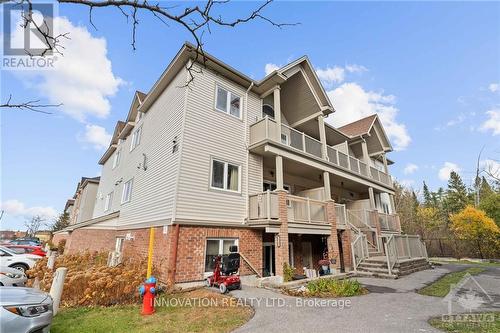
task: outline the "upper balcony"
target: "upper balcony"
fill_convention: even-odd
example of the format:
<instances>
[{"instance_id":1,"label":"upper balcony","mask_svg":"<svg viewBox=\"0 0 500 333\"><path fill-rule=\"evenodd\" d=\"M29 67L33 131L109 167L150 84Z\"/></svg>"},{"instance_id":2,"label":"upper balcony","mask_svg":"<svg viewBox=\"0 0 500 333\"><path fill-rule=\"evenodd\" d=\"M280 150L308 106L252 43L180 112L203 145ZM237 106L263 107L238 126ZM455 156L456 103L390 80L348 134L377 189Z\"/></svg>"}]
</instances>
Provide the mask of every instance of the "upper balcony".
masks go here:
<instances>
[{"instance_id":1,"label":"upper balcony","mask_svg":"<svg viewBox=\"0 0 500 333\"><path fill-rule=\"evenodd\" d=\"M272 142L295 152L297 152L315 159L319 159L330 164L339 169L364 178L370 181L382 184L389 187L393 187L392 179L388 174L377 169L352 156L346 154L331 146L326 145L326 157L323 150L322 143L318 140L302 132L281 123L281 131L279 131L279 126L276 121L268 117L265 117L250 126L250 148L258 146L267 141Z\"/></svg>"}]
</instances>

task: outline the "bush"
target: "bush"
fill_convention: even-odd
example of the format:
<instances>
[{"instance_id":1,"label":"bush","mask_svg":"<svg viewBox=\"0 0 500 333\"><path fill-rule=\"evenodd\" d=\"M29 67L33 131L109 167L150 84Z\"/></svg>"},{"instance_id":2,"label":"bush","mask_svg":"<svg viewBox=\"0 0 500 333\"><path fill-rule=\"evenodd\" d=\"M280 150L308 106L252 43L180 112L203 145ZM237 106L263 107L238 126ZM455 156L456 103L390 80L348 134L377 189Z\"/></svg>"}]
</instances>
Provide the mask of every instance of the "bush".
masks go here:
<instances>
[{"instance_id":1,"label":"bush","mask_svg":"<svg viewBox=\"0 0 500 333\"><path fill-rule=\"evenodd\" d=\"M57 246L57 250L59 254L63 254L64 252L65 247L66 243L66 239L63 239L59 241Z\"/></svg>"},{"instance_id":2,"label":"bush","mask_svg":"<svg viewBox=\"0 0 500 333\"><path fill-rule=\"evenodd\" d=\"M58 256L56 260L54 270L59 267L65 267L69 269L65 280L62 298L61 302L61 306L71 307L72 306L104 306L135 303L139 298L137 289L144 280L146 276L146 263L132 263L122 264L115 267L107 267L107 253L88 253ZM47 268L47 258L40 259L34 268L28 271L30 278L28 282L29 287L33 285L35 278L38 278L41 290L49 291L52 283L54 272Z\"/></svg>"},{"instance_id":3,"label":"bush","mask_svg":"<svg viewBox=\"0 0 500 333\"><path fill-rule=\"evenodd\" d=\"M287 262L283 263L283 274L284 282L287 282L292 281L294 273L294 270Z\"/></svg>"},{"instance_id":4,"label":"bush","mask_svg":"<svg viewBox=\"0 0 500 333\"><path fill-rule=\"evenodd\" d=\"M366 290L362 286L357 280L353 280L347 279L342 280L330 278L322 278L324 279L319 279L309 282L306 287L306 293L308 296L329 297L345 297L354 296L366 293Z\"/></svg>"}]
</instances>

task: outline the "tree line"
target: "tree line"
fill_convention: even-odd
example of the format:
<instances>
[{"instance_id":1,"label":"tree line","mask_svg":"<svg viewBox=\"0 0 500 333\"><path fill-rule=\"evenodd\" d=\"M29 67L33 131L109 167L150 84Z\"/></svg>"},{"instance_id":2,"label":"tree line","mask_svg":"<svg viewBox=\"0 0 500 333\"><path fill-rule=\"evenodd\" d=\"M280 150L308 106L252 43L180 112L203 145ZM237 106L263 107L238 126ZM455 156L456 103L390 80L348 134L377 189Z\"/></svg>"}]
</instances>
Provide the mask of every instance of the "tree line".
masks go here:
<instances>
[{"instance_id":1,"label":"tree line","mask_svg":"<svg viewBox=\"0 0 500 333\"><path fill-rule=\"evenodd\" d=\"M409 234L418 234L425 241L430 256L450 256L457 257L500 258L500 182L496 179L488 180L484 177L477 177L473 187L467 187L458 173L451 171L447 187L432 192L424 181L420 196L415 191L399 184L395 185L396 191L395 200L396 210L400 216L402 231Z\"/></svg>"}]
</instances>

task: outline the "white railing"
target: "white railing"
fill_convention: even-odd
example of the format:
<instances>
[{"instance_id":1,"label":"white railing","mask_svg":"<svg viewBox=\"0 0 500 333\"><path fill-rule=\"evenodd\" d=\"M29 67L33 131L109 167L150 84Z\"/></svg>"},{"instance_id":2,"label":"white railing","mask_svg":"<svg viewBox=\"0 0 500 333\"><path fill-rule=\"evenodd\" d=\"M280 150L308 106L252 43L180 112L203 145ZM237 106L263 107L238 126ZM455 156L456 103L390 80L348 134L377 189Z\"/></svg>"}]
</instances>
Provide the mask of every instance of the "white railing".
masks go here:
<instances>
[{"instance_id":1,"label":"white railing","mask_svg":"<svg viewBox=\"0 0 500 333\"><path fill-rule=\"evenodd\" d=\"M316 200L305 197L296 196L287 194L286 201L288 209L288 220L292 222L305 223L328 223L326 211L326 204L324 201ZM270 191L265 192L249 196L249 220L277 220L279 217L278 193Z\"/></svg>"},{"instance_id":2,"label":"white railing","mask_svg":"<svg viewBox=\"0 0 500 333\"><path fill-rule=\"evenodd\" d=\"M337 225L342 226L347 226L347 210L345 205L343 204L339 204L335 203L335 207L336 221Z\"/></svg>"},{"instance_id":3,"label":"white railing","mask_svg":"<svg viewBox=\"0 0 500 333\"><path fill-rule=\"evenodd\" d=\"M283 124L282 123L280 132L276 121L266 116L250 126L250 146L264 140L272 140L309 154L317 158L324 159L336 166L347 170L352 173L363 176L389 186L393 185L391 176L373 167L369 166L357 158L348 155L330 146L326 146L326 157L323 157L322 143L318 140L302 132ZM282 135L278 135L279 131Z\"/></svg>"},{"instance_id":4,"label":"white railing","mask_svg":"<svg viewBox=\"0 0 500 333\"><path fill-rule=\"evenodd\" d=\"M376 227L373 223L372 219L369 217L372 211L364 210L348 210L348 218L351 226L355 226L359 230L364 233L367 237L367 242L374 248L380 251L381 249Z\"/></svg>"},{"instance_id":5,"label":"white railing","mask_svg":"<svg viewBox=\"0 0 500 333\"><path fill-rule=\"evenodd\" d=\"M392 270L393 270L396 263L406 259L424 258L428 259L426 248L424 243L421 241L420 236L416 235L390 235L385 245L385 250L389 274L392 274Z\"/></svg>"},{"instance_id":6,"label":"white railing","mask_svg":"<svg viewBox=\"0 0 500 333\"><path fill-rule=\"evenodd\" d=\"M394 231L400 231L400 227L399 216L396 214L390 214L380 213L379 211L378 216L381 230Z\"/></svg>"},{"instance_id":7,"label":"white railing","mask_svg":"<svg viewBox=\"0 0 500 333\"><path fill-rule=\"evenodd\" d=\"M368 243L366 237L366 235L362 233L359 233L354 240L351 245L352 250L353 264L354 269L355 271L361 262L369 257L368 247Z\"/></svg>"}]
</instances>

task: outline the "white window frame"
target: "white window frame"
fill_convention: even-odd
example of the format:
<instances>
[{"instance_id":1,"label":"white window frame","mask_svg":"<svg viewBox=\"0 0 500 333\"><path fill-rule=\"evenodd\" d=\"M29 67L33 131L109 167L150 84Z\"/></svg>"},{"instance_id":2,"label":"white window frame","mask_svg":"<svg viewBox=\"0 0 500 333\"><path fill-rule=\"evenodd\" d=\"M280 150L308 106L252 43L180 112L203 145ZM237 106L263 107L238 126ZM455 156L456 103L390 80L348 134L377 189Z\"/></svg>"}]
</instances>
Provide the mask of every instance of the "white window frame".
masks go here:
<instances>
[{"instance_id":1,"label":"white window frame","mask_svg":"<svg viewBox=\"0 0 500 333\"><path fill-rule=\"evenodd\" d=\"M290 146L290 139L289 135L285 133L281 133L281 137L280 139L281 143L285 145Z\"/></svg>"},{"instance_id":2,"label":"white window frame","mask_svg":"<svg viewBox=\"0 0 500 333\"><path fill-rule=\"evenodd\" d=\"M106 195L104 205L104 212L106 212L110 210L112 205L113 195L114 195L114 191L112 191Z\"/></svg>"},{"instance_id":3,"label":"white window frame","mask_svg":"<svg viewBox=\"0 0 500 333\"><path fill-rule=\"evenodd\" d=\"M241 193L241 165L233 162L230 162L226 160L215 158L211 158L210 161L210 172L209 185L210 189L212 189L218 191L223 191L233 193ZM214 187L212 183L213 177L213 163L214 161L225 164L224 165L223 182L223 187L224 188ZM227 188L227 175L228 165L230 165L238 167L238 190L236 191L228 189Z\"/></svg>"},{"instance_id":4,"label":"white window frame","mask_svg":"<svg viewBox=\"0 0 500 333\"><path fill-rule=\"evenodd\" d=\"M214 107L217 111L222 112L233 117L241 120L242 118L242 97L240 94L234 93L229 89L219 84L216 84L215 91ZM227 109L223 110L217 107L218 90L221 89L227 92L226 104L226 108ZM239 114L238 116L232 115L230 111L230 107L232 96L237 96L240 100L239 110Z\"/></svg>"},{"instance_id":5,"label":"white window frame","mask_svg":"<svg viewBox=\"0 0 500 333\"><path fill-rule=\"evenodd\" d=\"M130 151L133 151L136 147L140 145L142 133L142 126L141 126L134 130L132 134L131 141Z\"/></svg>"},{"instance_id":6,"label":"white window frame","mask_svg":"<svg viewBox=\"0 0 500 333\"><path fill-rule=\"evenodd\" d=\"M238 246L238 251L239 249L239 238L235 237L217 238L211 237L205 239L205 243L204 247L205 247L203 259L204 261L203 265L205 270L205 268L207 251L207 244L209 240L214 240L219 241L219 247L218 254L222 256L223 246L223 241L226 240L234 240L235 244L234 245ZM204 272L204 277L206 277L210 276L213 272L209 271L211 272Z\"/></svg>"},{"instance_id":7,"label":"white window frame","mask_svg":"<svg viewBox=\"0 0 500 333\"><path fill-rule=\"evenodd\" d=\"M293 189L291 185L285 184L283 184L284 189L288 191L290 195L291 194L292 194ZM276 182L267 180L263 180L263 185L265 184L272 185L276 186ZM286 200L287 206L288 208L292 208L292 204L291 200ZM261 189L264 190L264 188Z\"/></svg>"},{"instance_id":8,"label":"white window frame","mask_svg":"<svg viewBox=\"0 0 500 333\"><path fill-rule=\"evenodd\" d=\"M121 149L117 149L115 152L114 156L113 161L112 169L114 169L118 166L119 166L121 155Z\"/></svg>"},{"instance_id":9,"label":"white window frame","mask_svg":"<svg viewBox=\"0 0 500 333\"><path fill-rule=\"evenodd\" d=\"M123 184L121 200L121 204L124 204L130 202L132 197L133 183L134 178L132 178ZM126 192L127 184L130 184L130 188L128 198L126 196Z\"/></svg>"}]
</instances>

